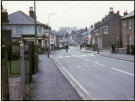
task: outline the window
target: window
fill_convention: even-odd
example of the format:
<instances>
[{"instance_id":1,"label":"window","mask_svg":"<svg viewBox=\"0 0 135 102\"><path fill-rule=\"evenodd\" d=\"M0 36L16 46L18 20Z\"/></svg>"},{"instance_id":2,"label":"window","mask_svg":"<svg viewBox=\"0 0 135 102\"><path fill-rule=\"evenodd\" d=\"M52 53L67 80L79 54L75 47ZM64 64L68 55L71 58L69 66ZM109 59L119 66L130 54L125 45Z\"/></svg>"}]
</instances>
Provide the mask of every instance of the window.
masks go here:
<instances>
[{"instance_id":1,"label":"window","mask_svg":"<svg viewBox=\"0 0 135 102\"><path fill-rule=\"evenodd\" d=\"M16 25L16 33L18 34L22 34L23 32L23 26L22 25L18 25L17 27Z\"/></svg>"},{"instance_id":2,"label":"window","mask_svg":"<svg viewBox=\"0 0 135 102\"><path fill-rule=\"evenodd\" d=\"M54 39L54 35L53 36L52 34L51 39Z\"/></svg>"},{"instance_id":3,"label":"window","mask_svg":"<svg viewBox=\"0 0 135 102\"><path fill-rule=\"evenodd\" d=\"M104 34L108 34L108 26L103 26L103 30Z\"/></svg>"},{"instance_id":4,"label":"window","mask_svg":"<svg viewBox=\"0 0 135 102\"><path fill-rule=\"evenodd\" d=\"M42 27L40 26L38 26L38 33L42 33L41 30L42 32Z\"/></svg>"},{"instance_id":5,"label":"window","mask_svg":"<svg viewBox=\"0 0 135 102\"><path fill-rule=\"evenodd\" d=\"M133 44L131 42L131 35L129 35L129 45Z\"/></svg>"},{"instance_id":6,"label":"window","mask_svg":"<svg viewBox=\"0 0 135 102\"><path fill-rule=\"evenodd\" d=\"M128 28L131 29L131 20L129 20L128 23Z\"/></svg>"}]
</instances>

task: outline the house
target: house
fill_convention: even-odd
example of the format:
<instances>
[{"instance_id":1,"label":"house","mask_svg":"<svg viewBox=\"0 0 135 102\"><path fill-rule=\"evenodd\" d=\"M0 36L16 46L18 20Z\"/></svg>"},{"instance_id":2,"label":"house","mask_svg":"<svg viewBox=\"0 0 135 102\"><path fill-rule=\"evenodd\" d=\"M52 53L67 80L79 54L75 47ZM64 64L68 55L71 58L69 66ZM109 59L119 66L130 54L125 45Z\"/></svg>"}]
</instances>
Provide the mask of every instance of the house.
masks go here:
<instances>
[{"instance_id":1,"label":"house","mask_svg":"<svg viewBox=\"0 0 135 102\"><path fill-rule=\"evenodd\" d=\"M122 34L122 47L125 48L128 46L126 45L134 45L134 10L128 14L127 11L124 13L124 17L121 18L121 24L122 32L121 30Z\"/></svg>"},{"instance_id":2,"label":"house","mask_svg":"<svg viewBox=\"0 0 135 102\"><path fill-rule=\"evenodd\" d=\"M30 7L29 16L23 12L21 11L20 10L11 14L9 14L6 18L10 21L8 22L2 22L2 29L12 30L11 31L12 42L18 42L20 39L23 43L23 39L24 39L28 42L35 42L35 34L34 19L34 14L33 7ZM47 28L48 30L48 26L44 24L39 22L40 21L36 21L37 27L37 40L38 46L41 50L43 47L44 45L45 47L45 40L46 34L44 32Z\"/></svg>"},{"instance_id":3,"label":"house","mask_svg":"<svg viewBox=\"0 0 135 102\"><path fill-rule=\"evenodd\" d=\"M58 47L57 40L57 32L54 30L50 30L50 49L53 50L57 47Z\"/></svg>"},{"instance_id":4,"label":"house","mask_svg":"<svg viewBox=\"0 0 135 102\"><path fill-rule=\"evenodd\" d=\"M82 38L81 34L86 31L83 29L81 29L77 31L72 35L72 37L74 45L80 45L81 43Z\"/></svg>"},{"instance_id":5,"label":"house","mask_svg":"<svg viewBox=\"0 0 135 102\"><path fill-rule=\"evenodd\" d=\"M111 47L111 45L114 41L116 45L116 47L121 47L121 35L120 20L121 16L119 15L119 11L116 12L118 13L114 13L113 9L111 6L109 14L105 16L102 20L103 21L100 21L94 24L94 28L91 32L91 41L94 48L96 48L97 47L97 43L99 48L107 48ZM98 38L97 36L98 34Z\"/></svg>"}]
</instances>

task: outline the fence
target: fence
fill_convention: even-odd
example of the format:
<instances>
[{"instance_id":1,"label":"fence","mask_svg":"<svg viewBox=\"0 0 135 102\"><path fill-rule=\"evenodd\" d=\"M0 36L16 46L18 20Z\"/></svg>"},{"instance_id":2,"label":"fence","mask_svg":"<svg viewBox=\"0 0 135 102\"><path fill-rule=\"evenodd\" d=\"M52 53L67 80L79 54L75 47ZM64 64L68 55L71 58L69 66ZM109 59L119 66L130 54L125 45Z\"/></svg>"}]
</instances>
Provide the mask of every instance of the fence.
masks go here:
<instances>
[{"instance_id":1,"label":"fence","mask_svg":"<svg viewBox=\"0 0 135 102\"><path fill-rule=\"evenodd\" d=\"M9 99L12 100L21 100L23 99L22 94L22 87L21 66L22 63L21 62L22 59L20 57L20 46L19 44L11 43L13 44L8 44L10 45L4 48L8 51L7 52L7 56L3 54L4 53L4 49L3 47L2 50L2 57L3 55L2 60L3 58L4 63L7 62L6 64L3 64L2 62L2 68L3 70L6 66L7 64L7 74L8 80L9 80L7 84L8 84L9 92ZM24 44L24 52L23 50L24 57L23 55L24 59L24 63L23 67L24 65L25 75L24 73L25 77L24 77L25 79L25 94L27 93L30 87L30 85L32 81L32 72L33 74L35 73L34 56L34 47L33 43L28 43ZM1 99L5 100L7 99L4 99L5 92L7 93L3 87L2 88L3 97L2 95L3 98ZM5 75L5 72L2 72L2 77L4 78L3 75ZM5 61L4 60L5 59L7 58L7 61ZM4 79L2 79L2 81L6 80ZM2 86L4 86L6 85L3 85L3 82L2 84Z\"/></svg>"}]
</instances>

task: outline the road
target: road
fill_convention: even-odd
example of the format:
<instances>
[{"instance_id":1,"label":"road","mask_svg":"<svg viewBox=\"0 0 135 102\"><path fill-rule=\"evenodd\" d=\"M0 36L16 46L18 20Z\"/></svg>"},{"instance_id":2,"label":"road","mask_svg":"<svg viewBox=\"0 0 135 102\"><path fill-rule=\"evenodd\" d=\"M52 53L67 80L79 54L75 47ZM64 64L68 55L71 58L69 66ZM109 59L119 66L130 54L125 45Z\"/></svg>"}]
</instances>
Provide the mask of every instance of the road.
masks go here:
<instances>
[{"instance_id":1,"label":"road","mask_svg":"<svg viewBox=\"0 0 135 102\"><path fill-rule=\"evenodd\" d=\"M85 100L134 100L134 62L132 62L105 57L99 55L95 55L92 53L82 53L77 50L80 47L70 47L70 48L67 54L65 49L64 49L57 51L53 56L53 58L61 70L78 92L83 98Z\"/></svg>"}]
</instances>

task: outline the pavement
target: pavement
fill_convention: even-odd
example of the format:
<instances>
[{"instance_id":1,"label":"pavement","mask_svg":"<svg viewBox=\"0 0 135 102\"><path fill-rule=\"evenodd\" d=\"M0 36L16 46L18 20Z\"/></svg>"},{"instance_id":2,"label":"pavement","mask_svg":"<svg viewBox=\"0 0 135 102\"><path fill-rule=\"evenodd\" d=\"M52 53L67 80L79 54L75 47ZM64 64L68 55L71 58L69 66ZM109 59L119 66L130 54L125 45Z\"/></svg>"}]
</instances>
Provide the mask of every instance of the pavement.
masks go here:
<instances>
[{"instance_id":1,"label":"pavement","mask_svg":"<svg viewBox=\"0 0 135 102\"><path fill-rule=\"evenodd\" d=\"M53 60L50 55L50 58L48 58L48 52L41 54L39 54L38 72L32 76L33 81L32 82L30 91L28 93L26 101L27 100L82 100L82 99L73 87L65 77L53 61ZM51 55L52 54L56 51L51 51Z\"/></svg>"},{"instance_id":2,"label":"pavement","mask_svg":"<svg viewBox=\"0 0 135 102\"><path fill-rule=\"evenodd\" d=\"M106 57L108 57L122 60L134 62L134 55L130 55L120 54L115 53L117 54L113 54L109 51L111 50L99 50L99 55ZM81 53L91 53L98 54L97 51L87 50L87 52L86 51L85 47L84 49L83 47L80 51L80 49L78 46L78 51L83 52Z\"/></svg>"}]
</instances>

